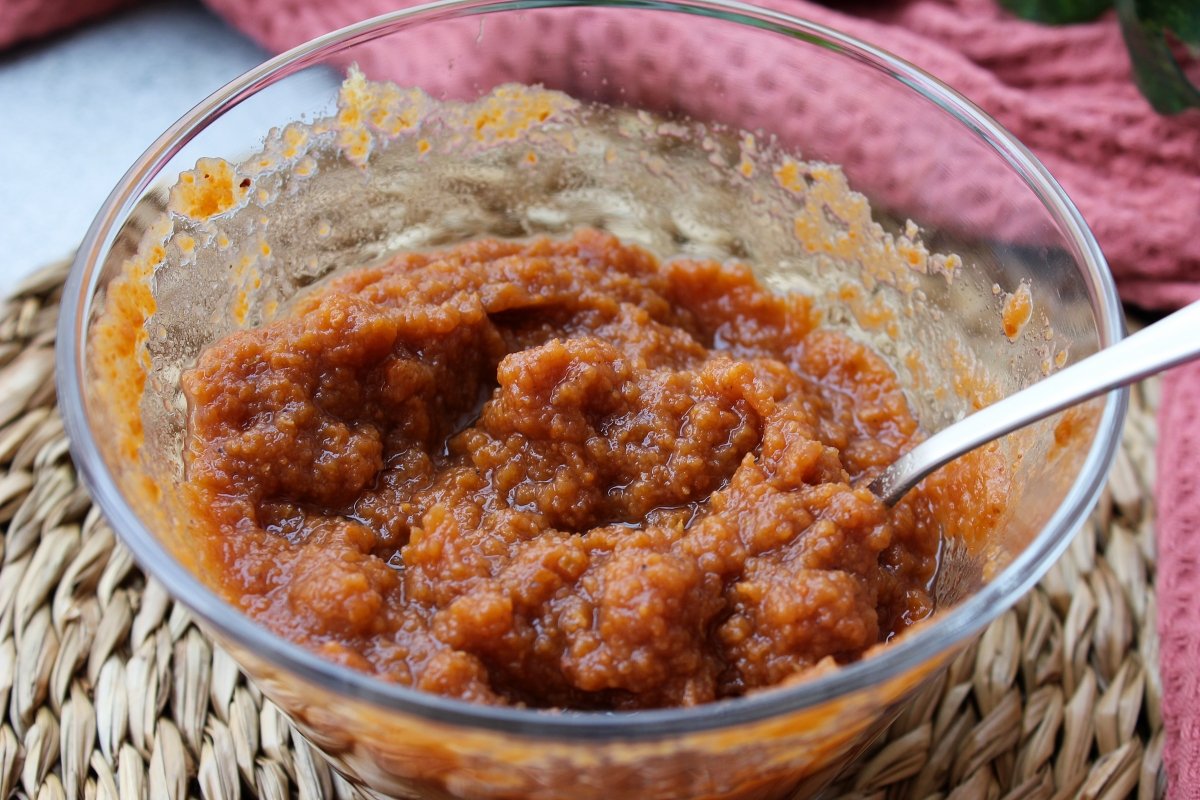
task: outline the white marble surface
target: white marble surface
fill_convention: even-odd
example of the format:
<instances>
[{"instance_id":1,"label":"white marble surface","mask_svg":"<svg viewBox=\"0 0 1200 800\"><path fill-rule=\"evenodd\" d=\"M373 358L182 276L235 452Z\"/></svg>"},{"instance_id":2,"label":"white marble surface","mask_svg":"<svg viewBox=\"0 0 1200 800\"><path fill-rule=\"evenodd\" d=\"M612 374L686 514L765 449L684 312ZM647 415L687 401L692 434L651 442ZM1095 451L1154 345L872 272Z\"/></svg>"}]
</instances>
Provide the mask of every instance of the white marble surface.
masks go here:
<instances>
[{"instance_id":1,"label":"white marble surface","mask_svg":"<svg viewBox=\"0 0 1200 800\"><path fill-rule=\"evenodd\" d=\"M37 266L70 254L83 236L99 206L128 167L163 130L211 92L265 58L267 54L194 0L166 0L141 6L85 27L0 53L0 297Z\"/></svg>"}]
</instances>

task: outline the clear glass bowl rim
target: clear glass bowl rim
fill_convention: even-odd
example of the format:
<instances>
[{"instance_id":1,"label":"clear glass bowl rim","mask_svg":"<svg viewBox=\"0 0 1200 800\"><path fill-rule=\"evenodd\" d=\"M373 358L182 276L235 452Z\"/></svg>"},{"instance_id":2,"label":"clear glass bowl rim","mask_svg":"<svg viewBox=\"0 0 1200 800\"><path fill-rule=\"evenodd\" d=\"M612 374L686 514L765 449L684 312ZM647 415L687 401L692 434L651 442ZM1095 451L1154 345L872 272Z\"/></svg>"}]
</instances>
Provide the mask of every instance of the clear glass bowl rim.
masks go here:
<instances>
[{"instance_id":1,"label":"clear glass bowl rim","mask_svg":"<svg viewBox=\"0 0 1200 800\"><path fill-rule=\"evenodd\" d=\"M1068 545L1098 497L1114 457L1128 401L1127 388L1107 395L1096 435L1075 483L1048 523L1014 561L982 589L929 626L867 658L796 685L695 707L629 712L546 711L477 705L385 682L326 660L260 627L213 592L170 555L125 501L99 453L83 401L85 344L94 293L107 252L136 201L169 160L213 120L254 93L340 51L417 24L499 12L582 6L651 10L703 16L783 34L825 47L884 73L939 106L990 147L1023 179L1080 251L1102 346L1111 346L1124 336L1123 318L1113 279L1098 245L1076 207L1042 163L986 113L934 77L886 51L825 26L776 11L727 0L442 0L371 18L311 40L252 69L209 96L163 133L128 170L101 208L79 248L65 286L57 335L57 391L72 456L83 482L142 569L169 588L175 598L224 637L280 669L351 699L436 722L540 737L573 740L640 740L725 728L782 716L869 688L906 673L983 629L1036 583Z\"/></svg>"}]
</instances>

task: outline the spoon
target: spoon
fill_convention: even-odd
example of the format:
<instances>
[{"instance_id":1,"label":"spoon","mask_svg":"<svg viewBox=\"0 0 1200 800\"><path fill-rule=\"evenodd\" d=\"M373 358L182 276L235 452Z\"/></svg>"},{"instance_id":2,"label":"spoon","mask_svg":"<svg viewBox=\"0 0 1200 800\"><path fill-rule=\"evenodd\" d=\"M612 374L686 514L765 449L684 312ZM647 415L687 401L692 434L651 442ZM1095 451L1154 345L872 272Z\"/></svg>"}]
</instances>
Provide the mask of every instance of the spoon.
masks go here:
<instances>
[{"instance_id":1,"label":"spoon","mask_svg":"<svg viewBox=\"0 0 1200 800\"><path fill-rule=\"evenodd\" d=\"M927 475L947 463L986 443L1057 412L1113 389L1127 385L1200 356L1200 301L1196 301L1134 334L1018 392L982 409L934 434L895 461L868 485L869 489L889 506L894 504Z\"/></svg>"}]
</instances>

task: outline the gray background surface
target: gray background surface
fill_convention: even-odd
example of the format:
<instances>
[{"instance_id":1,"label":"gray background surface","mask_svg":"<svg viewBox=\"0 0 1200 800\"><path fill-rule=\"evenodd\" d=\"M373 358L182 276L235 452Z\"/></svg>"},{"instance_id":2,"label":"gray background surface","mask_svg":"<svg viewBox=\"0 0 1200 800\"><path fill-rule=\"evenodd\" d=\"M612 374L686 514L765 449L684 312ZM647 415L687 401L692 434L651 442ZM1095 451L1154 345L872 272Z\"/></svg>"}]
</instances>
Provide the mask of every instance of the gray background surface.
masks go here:
<instances>
[{"instance_id":1,"label":"gray background surface","mask_svg":"<svg viewBox=\"0 0 1200 800\"><path fill-rule=\"evenodd\" d=\"M140 6L92 24L0 53L0 296L6 295L21 278L41 265L70 254L79 243L103 201L125 171L162 131L211 92L267 57L266 53L194 0L165 0Z\"/></svg>"}]
</instances>

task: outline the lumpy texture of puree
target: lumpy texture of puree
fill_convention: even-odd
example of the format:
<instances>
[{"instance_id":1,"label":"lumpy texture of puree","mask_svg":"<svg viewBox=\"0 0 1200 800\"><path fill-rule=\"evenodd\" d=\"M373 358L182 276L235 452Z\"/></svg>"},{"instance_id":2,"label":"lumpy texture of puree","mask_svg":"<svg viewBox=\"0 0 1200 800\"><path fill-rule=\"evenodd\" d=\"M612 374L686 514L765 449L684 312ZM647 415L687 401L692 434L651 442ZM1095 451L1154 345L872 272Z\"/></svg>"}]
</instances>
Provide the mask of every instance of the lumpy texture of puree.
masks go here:
<instances>
[{"instance_id":1,"label":"lumpy texture of puree","mask_svg":"<svg viewBox=\"0 0 1200 800\"><path fill-rule=\"evenodd\" d=\"M183 378L190 409L187 473L222 587L252 618L332 659L405 685L483 703L590 709L625 709L697 704L787 682L827 658L848 662L928 613L939 537L925 500L917 493L890 510L855 482L894 459L917 430L891 369L869 349L818 325L807 299L770 293L742 266L687 260L662 262L605 234L585 230L564 241L474 242L340 275L301 300L285 319L216 342Z\"/></svg>"}]
</instances>

